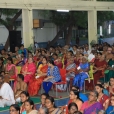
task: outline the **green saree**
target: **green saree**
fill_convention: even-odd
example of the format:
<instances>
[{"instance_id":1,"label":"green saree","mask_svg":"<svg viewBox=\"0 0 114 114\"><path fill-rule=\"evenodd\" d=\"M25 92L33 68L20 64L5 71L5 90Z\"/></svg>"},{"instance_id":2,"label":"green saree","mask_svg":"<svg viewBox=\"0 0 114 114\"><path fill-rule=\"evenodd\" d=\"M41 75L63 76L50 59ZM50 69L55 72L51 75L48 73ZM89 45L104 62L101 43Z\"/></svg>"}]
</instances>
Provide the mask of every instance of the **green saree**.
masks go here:
<instances>
[{"instance_id":1,"label":"green saree","mask_svg":"<svg viewBox=\"0 0 114 114\"><path fill-rule=\"evenodd\" d=\"M109 72L105 74L105 82L109 82L110 78L113 77L114 77L114 70L109 70ZM108 63L108 66L111 67L112 67L113 64L114 66L114 60L110 59Z\"/></svg>"}]
</instances>

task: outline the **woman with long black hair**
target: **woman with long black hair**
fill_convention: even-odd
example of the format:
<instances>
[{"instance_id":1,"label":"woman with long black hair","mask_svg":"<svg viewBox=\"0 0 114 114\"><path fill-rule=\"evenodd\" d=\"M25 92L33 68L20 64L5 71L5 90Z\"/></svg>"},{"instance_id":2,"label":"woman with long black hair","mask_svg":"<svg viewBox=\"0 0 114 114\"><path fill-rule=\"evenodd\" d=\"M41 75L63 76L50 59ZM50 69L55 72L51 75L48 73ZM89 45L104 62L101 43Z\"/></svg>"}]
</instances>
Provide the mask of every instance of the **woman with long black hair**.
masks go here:
<instances>
[{"instance_id":1,"label":"woman with long black hair","mask_svg":"<svg viewBox=\"0 0 114 114\"><path fill-rule=\"evenodd\" d=\"M14 104L12 105L11 105L9 110L10 114L20 114L20 108L18 104Z\"/></svg>"},{"instance_id":2,"label":"woman with long black hair","mask_svg":"<svg viewBox=\"0 0 114 114\"><path fill-rule=\"evenodd\" d=\"M109 104L109 97L103 93L103 86L100 84L96 84L95 87L95 89L98 93L98 97L97 101L99 101L103 106L105 110L108 108Z\"/></svg>"},{"instance_id":3,"label":"woman with long black hair","mask_svg":"<svg viewBox=\"0 0 114 114\"><path fill-rule=\"evenodd\" d=\"M31 99L27 99L29 100L26 100L24 104L25 106L25 111L21 114L38 114L38 111L36 110L34 110L34 103Z\"/></svg>"},{"instance_id":4,"label":"woman with long black hair","mask_svg":"<svg viewBox=\"0 0 114 114\"><path fill-rule=\"evenodd\" d=\"M80 110L83 103L83 102L79 97L79 91L75 90L71 90L70 93L70 99L68 103L69 104L73 102L76 103L77 107L78 105L78 110Z\"/></svg>"},{"instance_id":5,"label":"woman with long black hair","mask_svg":"<svg viewBox=\"0 0 114 114\"><path fill-rule=\"evenodd\" d=\"M58 108L56 108L54 98L50 96L46 98L46 108L48 109L48 113L51 114L61 114L62 112L63 111Z\"/></svg>"},{"instance_id":6,"label":"woman with long black hair","mask_svg":"<svg viewBox=\"0 0 114 114\"><path fill-rule=\"evenodd\" d=\"M49 60L48 63L47 77L48 78L45 78L43 82L43 86L45 93L48 93L50 90L53 84L53 83L58 82L62 81L61 80L60 71L59 73L59 68L58 67L54 65L54 61L53 60Z\"/></svg>"}]
</instances>

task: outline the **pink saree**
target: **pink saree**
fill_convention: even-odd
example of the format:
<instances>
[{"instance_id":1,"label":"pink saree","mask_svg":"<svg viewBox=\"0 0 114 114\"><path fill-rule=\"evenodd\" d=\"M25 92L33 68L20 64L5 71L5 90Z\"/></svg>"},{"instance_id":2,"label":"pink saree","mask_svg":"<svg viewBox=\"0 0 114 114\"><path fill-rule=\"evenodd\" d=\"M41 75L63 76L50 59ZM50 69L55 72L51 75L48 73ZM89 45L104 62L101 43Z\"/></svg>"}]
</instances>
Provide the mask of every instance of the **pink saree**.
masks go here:
<instances>
[{"instance_id":1,"label":"pink saree","mask_svg":"<svg viewBox=\"0 0 114 114\"><path fill-rule=\"evenodd\" d=\"M31 74L28 74L24 75L24 82L28 83L31 78L34 77L36 71L36 67L35 63L29 63L27 62L22 68L22 73L25 72L29 72Z\"/></svg>"},{"instance_id":2,"label":"pink saree","mask_svg":"<svg viewBox=\"0 0 114 114\"><path fill-rule=\"evenodd\" d=\"M8 63L6 66L6 71L10 72L9 71L13 68L11 67L14 67L15 72L14 70L14 75L11 76L10 79L16 79L17 75L17 70L15 65L13 64L9 65Z\"/></svg>"},{"instance_id":3,"label":"pink saree","mask_svg":"<svg viewBox=\"0 0 114 114\"><path fill-rule=\"evenodd\" d=\"M91 106L87 100L86 102L84 102L82 106L81 111L83 111L84 114L96 114L101 110L103 109L102 103L101 105L99 102L97 102L93 104Z\"/></svg>"}]
</instances>

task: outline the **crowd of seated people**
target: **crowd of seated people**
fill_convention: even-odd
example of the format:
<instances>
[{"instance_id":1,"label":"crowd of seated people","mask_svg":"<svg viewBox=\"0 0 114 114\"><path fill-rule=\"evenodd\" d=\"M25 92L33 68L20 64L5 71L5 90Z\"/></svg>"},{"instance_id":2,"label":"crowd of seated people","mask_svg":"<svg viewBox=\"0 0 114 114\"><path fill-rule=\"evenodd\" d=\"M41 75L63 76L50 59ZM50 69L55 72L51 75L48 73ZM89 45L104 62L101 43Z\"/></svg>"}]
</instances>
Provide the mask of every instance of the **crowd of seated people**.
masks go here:
<instances>
[{"instance_id":1,"label":"crowd of seated people","mask_svg":"<svg viewBox=\"0 0 114 114\"><path fill-rule=\"evenodd\" d=\"M59 46L55 47L51 47L48 49L40 48L36 49L35 53L33 53L24 48L24 44L19 47L15 46L15 53L5 51L5 49L1 50L0 59L0 107L10 106L10 114L96 114L94 113L103 114L114 114L113 105L114 107L114 45L110 45L104 42L102 45L97 44L93 45L90 50L88 44L82 46L74 45L75 46L66 45L63 47ZM54 99L50 93L51 89L54 89L55 85L53 84L63 82L62 77L60 72L63 68L66 72L65 76L66 82L64 87L61 83L60 86L56 85L58 89L55 91L66 91L67 88L69 88L69 99L68 103L64 106L60 107L56 107ZM30 98L38 95L42 87L45 93L41 93L41 104L38 110L34 103ZM89 95L86 95L81 92L85 89L89 91ZM90 73L93 75L92 80L90 77ZM21 103L21 106L18 106L17 103ZM18 67L20 67L20 71L18 73ZM13 81L13 86L11 85Z\"/></svg>"}]
</instances>

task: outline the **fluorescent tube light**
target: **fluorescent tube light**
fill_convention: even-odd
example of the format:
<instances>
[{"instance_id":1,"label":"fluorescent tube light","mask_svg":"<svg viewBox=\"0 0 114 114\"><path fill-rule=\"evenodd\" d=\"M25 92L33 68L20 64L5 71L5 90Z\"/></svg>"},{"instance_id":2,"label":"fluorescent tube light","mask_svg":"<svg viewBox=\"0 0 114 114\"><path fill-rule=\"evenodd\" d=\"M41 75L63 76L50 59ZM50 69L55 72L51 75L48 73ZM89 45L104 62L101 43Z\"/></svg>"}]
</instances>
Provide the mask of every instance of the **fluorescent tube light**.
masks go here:
<instances>
[{"instance_id":1,"label":"fluorescent tube light","mask_svg":"<svg viewBox=\"0 0 114 114\"><path fill-rule=\"evenodd\" d=\"M59 12L69 12L69 10L56 10Z\"/></svg>"}]
</instances>

